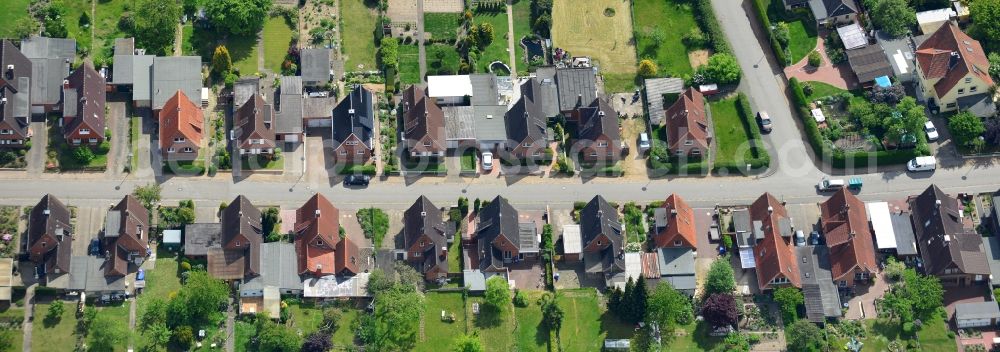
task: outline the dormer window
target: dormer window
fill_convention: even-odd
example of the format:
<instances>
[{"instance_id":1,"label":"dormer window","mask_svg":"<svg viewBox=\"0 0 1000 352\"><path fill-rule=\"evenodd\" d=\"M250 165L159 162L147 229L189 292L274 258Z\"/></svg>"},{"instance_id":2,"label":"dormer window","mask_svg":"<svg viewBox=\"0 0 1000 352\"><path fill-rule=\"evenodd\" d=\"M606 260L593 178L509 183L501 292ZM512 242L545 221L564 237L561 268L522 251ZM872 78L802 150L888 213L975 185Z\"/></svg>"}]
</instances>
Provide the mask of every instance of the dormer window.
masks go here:
<instances>
[{"instance_id":1,"label":"dormer window","mask_svg":"<svg viewBox=\"0 0 1000 352\"><path fill-rule=\"evenodd\" d=\"M87 135L91 133L91 130L86 128L82 128L79 130L79 134L83 135Z\"/></svg>"},{"instance_id":2,"label":"dormer window","mask_svg":"<svg viewBox=\"0 0 1000 352\"><path fill-rule=\"evenodd\" d=\"M598 147L607 147L608 143L605 141L602 141L598 142Z\"/></svg>"},{"instance_id":3,"label":"dormer window","mask_svg":"<svg viewBox=\"0 0 1000 352\"><path fill-rule=\"evenodd\" d=\"M602 245L602 241L598 240L597 243L598 246Z\"/></svg>"},{"instance_id":4,"label":"dormer window","mask_svg":"<svg viewBox=\"0 0 1000 352\"><path fill-rule=\"evenodd\" d=\"M429 141L427 141L423 143L423 145L428 147L431 146L431 142Z\"/></svg>"},{"instance_id":5,"label":"dormer window","mask_svg":"<svg viewBox=\"0 0 1000 352\"><path fill-rule=\"evenodd\" d=\"M236 240L238 241L235 241L235 245L236 247L240 247L241 245L240 241Z\"/></svg>"},{"instance_id":6,"label":"dormer window","mask_svg":"<svg viewBox=\"0 0 1000 352\"><path fill-rule=\"evenodd\" d=\"M185 147L183 150L183 152L187 153L191 153L193 152L193 148L189 147Z\"/></svg>"},{"instance_id":7,"label":"dormer window","mask_svg":"<svg viewBox=\"0 0 1000 352\"><path fill-rule=\"evenodd\" d=\"M693 145L693 141L689 139L687 140L685 140L684 145L687 146Z\"/></svg>"},{"instance_id":8,"label":"dormer window","mask_svg":"<svg viewBox=\"0 0 1000 352\"><path fill-rule=\"evenodd\" d=\"M419 244L420 247L422 247L426 245L425 241L423 240L421 240Z\"/></svg>"},{"instance_id":9,"label":"dormer window","mask_svg":"<svg viewBox=\"0 0 1000 352\"><path fill-rule=\"evenodd\" d=\"M525 142L524 144L523 142L523 147L528 148L530 148L532 145L533 144L529 142Z\"/></svg>"},{"instance_id":10,"label":"dormer window","mask_svg":"<svg viewBox=\"0 0 1000 352\"><path fill-rule=\"evenodd\" d=\"M185 142L186 140L185 138L179 137L175 137L174 140L174 142Z\"/></svg>"}]
</instances>

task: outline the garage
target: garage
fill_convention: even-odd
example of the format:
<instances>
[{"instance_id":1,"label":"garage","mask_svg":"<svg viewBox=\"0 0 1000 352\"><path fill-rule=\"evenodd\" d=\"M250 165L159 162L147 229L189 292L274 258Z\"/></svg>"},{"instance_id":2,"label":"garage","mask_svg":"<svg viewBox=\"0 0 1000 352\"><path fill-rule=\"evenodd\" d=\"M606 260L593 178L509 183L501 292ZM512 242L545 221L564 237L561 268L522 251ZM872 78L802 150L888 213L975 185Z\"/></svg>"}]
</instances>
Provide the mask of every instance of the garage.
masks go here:
<instances>
[{"instance_id":1,"label":"garage","mask_svg":"<svg viewBox=\"0 0 1000 352\"><path fill-rule=\"evenodd\" d=\"M307 120L307 127L311 128L318 127L328 127L332 126L332 119L327 118L324 118L320 119L311 119Z\"/></svg>"},{"instance_id":2,"label":"garage","mask_svg":"<svg viewBox=\"0 0 1000 352\"><path fill-rule=\"evenodd\" d=\"M983 327L987 327L995 325L1000 318L1000 307L995 301L984 301L986 302L964 303L957 304L955 308L955 321L956 325L959 329Z\"/></svg>"},{"instance_id":3,"label":"garage","mask_svg":"<svg viewBox=\"0 0 1000 352\"><path fill-rule=\"evenodd\" d=\"M300 134L285 134L283 138L284 141L287 142L292 143L296 143L300 141Z\"/></svg>"}]
</instances>

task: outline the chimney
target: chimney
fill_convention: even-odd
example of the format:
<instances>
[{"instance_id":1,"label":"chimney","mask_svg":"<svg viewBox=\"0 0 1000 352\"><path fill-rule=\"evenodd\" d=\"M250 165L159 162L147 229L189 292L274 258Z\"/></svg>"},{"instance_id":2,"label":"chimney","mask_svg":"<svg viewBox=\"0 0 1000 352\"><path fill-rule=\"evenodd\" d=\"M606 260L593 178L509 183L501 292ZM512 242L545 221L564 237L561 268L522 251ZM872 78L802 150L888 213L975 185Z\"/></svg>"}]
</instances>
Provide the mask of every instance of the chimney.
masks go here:
<instances>
[{"instance_id":1,"label":"chimney","mask_svg":"<svg viewBox=\"0 0 1000 352\"><path fill-rule=\"evenodd\" d=\"M767 210L769 214L773 213L774 210L772 206L768 206Z\"/></svg>"},{"instance_id":2,"label":"chimney","mask_svg":"<svg viewBox=\"0 0 1000 352\"><path fill-rule=\"evenodd\" d=\"M605 116L605 115L604 111L599 111L598 114L598 116L602 116L601 117Z\"/></svg>"},{"instance_id":3,"label":"chimney","mask_svg":"<svg viewBox=\"0 0 1000 352\"><path fill-rule=\"evenodd\" d=\"M69 81L67 80L63 80L62 82L63 88L70 88Z\"/></svg>"},{"instance_id":4,"label":"chimney","mask_svg":"<svg viewBox=\"0 0 1000 352\"><path fill-rule=\"evenodd\" d=\"M939 199L937 200L935 200L935 206L936 208L940 208L940 207L942 203L943 202Z\"/></svg>"},{"instance_id":5,"label":"chimney","mask_svg":"<svg viewBox=\"0 0 1000 352\"><path fill-rule=\"evenodd\" d=\"M577 105L578 106L582 106L583 104L582 98L582 94L578 94Z\"/></svg>"},{"instance_id":6,"label":"chimney","mask_svg":"<svg viewBox=\"0 0 1000 352\"><path fill-rule=\"evenodd\" d=\"M316 266L316 270L317 272L321 272L322 270L322 264L317 264Z\"/></svg>"},{"instance_id":7,"label":"chimney","mask_svg":"<svg viewBox=\"0 0 1000 352\"><path fill-rule=\"evenodd\" d=\"M426 217L427 213L423 211L420 213L421 217Z\"/></svg>"},{"instance_id":8,"label":"chimney","mask_svg":"<svg viewBox=\"0 0 1000 352\"><path fill-rule=\"evenodd\" d=\"M672 209L671 208L670 213L672 216L676 216L678 213L676 209Z\"/></svg>"}]
</instances>

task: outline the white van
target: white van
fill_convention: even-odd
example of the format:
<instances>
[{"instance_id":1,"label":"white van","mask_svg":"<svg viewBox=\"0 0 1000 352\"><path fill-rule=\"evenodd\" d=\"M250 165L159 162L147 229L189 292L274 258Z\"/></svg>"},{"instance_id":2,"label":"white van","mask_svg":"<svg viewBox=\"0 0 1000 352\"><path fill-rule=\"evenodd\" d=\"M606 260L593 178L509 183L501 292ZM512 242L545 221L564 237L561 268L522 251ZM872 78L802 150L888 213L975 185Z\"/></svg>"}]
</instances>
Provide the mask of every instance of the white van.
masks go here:
<instances>
[{"instance_id":1,"label":"white van","mask_svg":"<svg viewBox=\"0 0 1000 352\"><path fill-rule=\"evenodd\" d=\"M842 179L835 179L823 178L820 183L817 184L817 189L822 192L833 191L839 190L845 186L845 181Z\"/></svg>"},{"instance_id":2,"label":"white van","mask_svg":"<svg viewBox=\"0 0 1000 352\"><path fill-rule=\"evenodd\" d=\"M936 169L936 158L932 156L921 156L913 159L907 163L907 170L912 172L925 171L932 171Z\"/></svg>"},{"instance_id":3,"label":"white van","mask_svg":"<svg viewBox=\"0 0 1000 352\"><path fill-rule=\"evenodd\" d=\"M638 142L638 148L640 153L644 153L650 149L650 140L647 133L645 132L644 132L640 134Z\"/></svg>"}]
</instances>

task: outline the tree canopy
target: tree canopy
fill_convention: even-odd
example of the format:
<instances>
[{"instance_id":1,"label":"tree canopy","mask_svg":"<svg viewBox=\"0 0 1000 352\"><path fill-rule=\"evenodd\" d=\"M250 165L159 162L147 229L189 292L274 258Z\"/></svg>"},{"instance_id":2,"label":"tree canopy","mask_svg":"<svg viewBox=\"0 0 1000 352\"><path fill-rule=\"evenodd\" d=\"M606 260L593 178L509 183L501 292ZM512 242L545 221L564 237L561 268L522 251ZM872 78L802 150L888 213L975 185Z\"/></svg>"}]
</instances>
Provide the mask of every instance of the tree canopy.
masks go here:
<instances>
[{"instance_id":1,"label":"tree canopy","mask_svg":"<svg viewBox=\"0 0 1000 352\"><path fill-rule=\"evenodd\" d=\"M215 48L212 59L212 73L219 77L224 77L232 71L233 66L231 56L225 45L220 45Z\"/></svg>"},{"instance_id":2,"label":"tree canopy","mask_svg":"<svg viewBox=\"0 0 1000 352\"><path fill-rule=\"evenodd\" d=\"M707 65L700 66L698 71L703 74L705 78L715 83L722 84L734 84L739 82L742 72L737 60L733 55L725 53L718 53L709 57Z\"/></svg>"},{"instance_id":3,"label":"tree canopy","mask_svg":"<svg viewBox=\"0 0 1000 352\"><path fill-rule=\"evenodd\" d=\"M704 284L704 295L706 296L717 293L724 293L729 294L735 291L735 279L733 269L729 262L729 257L725 256L717 259L712 262Z\"/></svg>"},{"instance_id":4,"label":"tree canopy","mask_svg":"<svg viewBox=\"0 0 1000 352\"><path fill-rule=\"evenodd\" d=\"M704 302L702 308L702 315L706 322L710 323L713 327L721 327L732 326L737 323L738 315L737 305L735 300L731 294L725 293L717 293L709 296Z\"/></svg>"},{"instance_id":5,"label":"tree canopy","mask_svg":"<svg viewBox=\"0 0 1000 352\"><path fill-rule=\"evenodd\" d=\"M151 183L144 186L137 186L132 193L146 209L151 210L155 204L160 202L161 198L161 186L156 183Z\"/></svg>"},{"instance_id":6,"label":"tree canopy","mask_svg":"<svg viewBox=\"0 0 1000 352\"><path fill-rule=\"evenodd\" d=\"M326 331L318 331L310 334L304 339L300 352L326 352L332 350L334 346L331 340L331 336Z\"/></svg>"},{"instance_id":7,"label":"tree canopy","mask_svg":"<svg viewBox=\"0 0 1000 352\"><path fill-rule=\"evenodd\" d=\"M789 351L818 352L822 350L824 337L822 331L814 324L805 320L799 320L787 327L785 331L788 348Z\"/></svg>"},{"instance_id":8,"label":"tree canopy","mask_svg":"<svg viewBox=\"0 0 1000 352\"><path fill-rule=\"evenodd\" d=\"M511 293L507 281L500 275L489 277L486 282L486 289L484 294L485 298L485 302L498 311L502 311L511 300Z\"/></svg>"},{"instance_id":9,"label":"tree canopy","mask_svg":"<svg viewBox=\"0 0 1000 352\"><path fill-rule=\"evenodd\" d=\"M969 10L971 18L975 26L976 30L981 32L989 39L993 41L1000 40L1000 0L979 0L971 2Z\"/></svg>"},{"instance_id":10,"label":"tree canopy","mask_svg":"<svg viewBox=\"0 0 1000 352\"><path fill-rule=\"evenodd\" d=\"M181 5L175 1L149 0L139 0L135 7L133 32L137 45L145 48L155 54L161 55L167 52L174 44L177 31L177 24L181 16Z\"/></svg>"},{"instance_id":11,"label":"tree canopy","mask_svg":"<svg viewBox=\"0 0 1000 352\"><path fill-rule=\"evenodd\" d=\"M690 300L684 295L675 289L667 282L660 282L649 296L646 311L646 321L651 323L656 322L662 331L673 331L673 327L689 323L692 319L692 308Z\"/></svg>"},{"instance_id":12,"label":"tree canopy","mask_svg":"<svg viewBox=\"0 0 1000 352\"><path fill-rule=\"evenodd\" d=\"M418 326L423 310L423 297L415 291L401 287L394 287L377 295L375 299L375 323L371 347L375 350L385 351L408 350L415 345L417 336Z\"/></svg>"},{"instance_id":13,"label":"tree canopy","mask_svg":"<svg viewBox=\"0 0 1000 352\"><path fill-rule=\"evenodd\" d=\"M470 335L462 334L456 338L452 345L451 351L456 352L485 352L485 348L479 338L475 335Z\"/></svg>"},{"instance_id":14,"label":"tree canopy","mask_svg":"<svg viewBox=\"0 0 1000 352\"><path fill-rule=\"evenodd\" d=\"M262 352L273 352L294 351L299 350L302 344L301 339L291 328L275 323L265 315L261 314L257 316L257 332L258 350Z\"/></svg>"},{"instance_id":15,"label":"tree canopy","mask_svg":"<svg viewBox=\"0 0 1000 352\"><path fill-rule=\"evenodd\" d=\"M128 333L123 329L123 325L113 322L111 317L107 315L98 315L91 324L89 331L89 350L98 351L113 351L115 346L119 346L125 339Z\"/></svg>"},{"instance_id":16,"label":"tree canopy","mask_svg":"<svg viewBox=\"0 0 1000 352\"><path fill-rule=\"evenodd\" d=\"M251 35L255 34L261 30L272 5L272 0L212 0L205 3L205 12L207 17L215 26L220 31L236 35Z\"/></svg>"},{"instance_id":17,"label":"tree canopy","mask_svg":"<svg viewBox=\"0 0 1000 352\"><path fill-rule=\"evenodd\" d=\"M869 12L871 19L876 26L892 36L898 37L904 35L909 31L910 27L916 24L916 13L914 9L908 5L907 0L868 0L866 3L867 7L871 9Z\"/></svg>"},{"instance_id":18,"label":"tree canopy","mask_svg":"<svg viewBox=\"0 0 1000 352\"><path fill-rule=\"evenodd\" d=\"M964 111L949 118L948 126L950 131L956 142L960 145L968 145L978 139L986 130L982 119L967 111Z\"/></svg>"},{"instance_id":19,"label":"tree canopy","mask_svg":"<svg viewBox=\"0 0 1000 352\"><path fill-rule=\"evenodd\" d=\"M641 77L648 78L655 77L658 73L658 67L655 62L649 59L644 59L640 61L638 68L638 72Z\"/></svg>"},{"instance_id":20,"label":"tree canopy","mask_svg":"<svg viewBox=\"0 0 1000 352\"><path fill-rule=\"evenodd\" d=\"M905 270L902 275L902 280L894 283L883 297L881 303L882 308L878 311L880 316L904 322L908 322L914 319L928 319L939 308L943 306L943 295L944 291L939 280L935 277L918 274L913 268Z\"/></svg>"},{"instance_id":21,"label":"tree canopy","mask_svg":"<svg viewBox=\"0 0 1000 352\"><path fill-rule=\"evenodd\" d=\"M226 302L229 294L229 290L225 283L209 276L207 272L199 270L189 271L189 275L183 286L167 305L167 325L173 328L184 325L197 327L209 321L210 317L215 314L220 314L220 309Z\"/></svg>"},{"instance_id":22,"label":"tree canopy","mask_svg":"<svg viewBox=\"0 0 1000 352\"><path fill-rule=\"evenodd\" d=\"M801 290L793 286L779 287L773 293L773 297L776 302L779 303L783 318L786 324L788 324L798 319L798 306L804 304L804 298Z\"/></svg>"}]
</instances>

